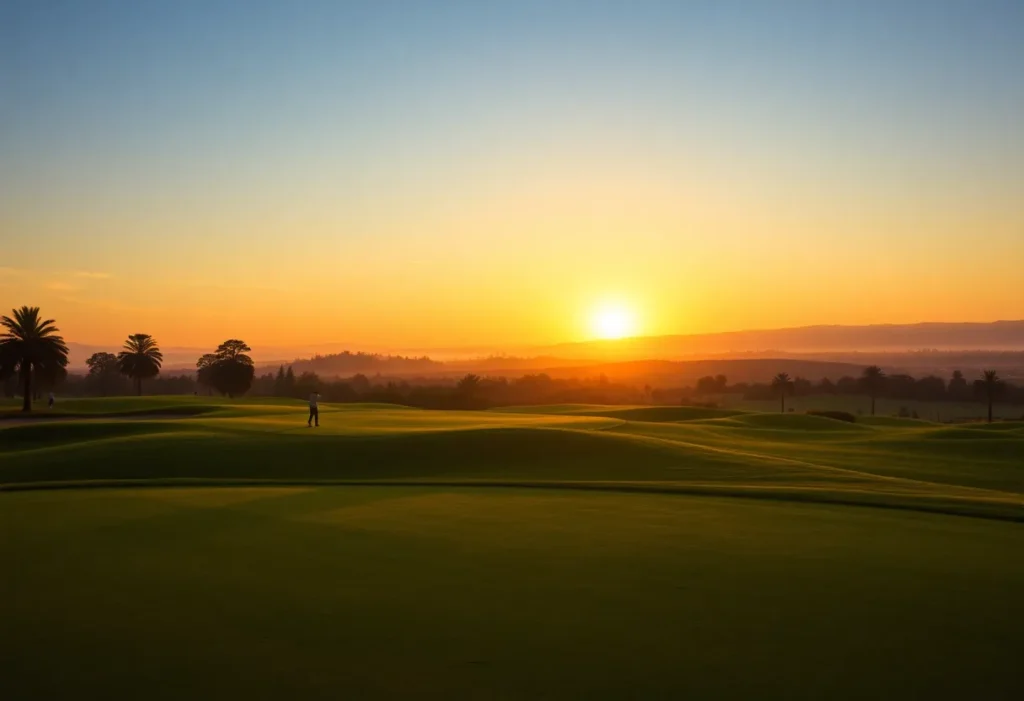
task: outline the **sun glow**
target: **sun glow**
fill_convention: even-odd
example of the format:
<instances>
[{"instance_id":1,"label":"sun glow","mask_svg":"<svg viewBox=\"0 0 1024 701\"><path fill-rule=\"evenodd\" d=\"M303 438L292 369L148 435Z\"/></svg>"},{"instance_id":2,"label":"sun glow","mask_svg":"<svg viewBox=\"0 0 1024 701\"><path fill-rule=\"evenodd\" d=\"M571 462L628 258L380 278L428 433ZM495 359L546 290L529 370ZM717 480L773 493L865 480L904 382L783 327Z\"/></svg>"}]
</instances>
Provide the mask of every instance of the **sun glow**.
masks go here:
<instances>
[{"instance_id":1,"label":"sun glow","mask_svg":"<svg viewBox=\"0 0 1024 701\"><path fill-rule=\"evenodd\" d=\"M636 331L636 323L634 314L628 309L620 305L605 305L595 310L591 322L591 330L594 336L601 339L618 339L634 335Z\"/></svg>"}]
</instances>

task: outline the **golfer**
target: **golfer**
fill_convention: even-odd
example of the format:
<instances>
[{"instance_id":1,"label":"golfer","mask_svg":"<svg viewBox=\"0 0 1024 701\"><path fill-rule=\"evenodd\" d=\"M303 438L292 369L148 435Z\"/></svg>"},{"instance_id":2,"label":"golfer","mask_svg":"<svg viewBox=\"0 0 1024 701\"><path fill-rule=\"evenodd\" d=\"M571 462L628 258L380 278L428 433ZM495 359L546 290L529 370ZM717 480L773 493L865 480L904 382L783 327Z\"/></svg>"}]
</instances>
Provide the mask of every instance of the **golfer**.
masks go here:
<instances>
[{"instance_id":1,"label":"golfer","mask_svg":"<svg viewBox=\"0 0 1024 701\"><path fill-rule=\"evenodd\" d=\"M315 420L315 426L318 427L319 425L318 402L321 397L317 391L313 391L309 397L309 417L307 425L311 427L313 426Z\"/></svg>"}]
</instances>

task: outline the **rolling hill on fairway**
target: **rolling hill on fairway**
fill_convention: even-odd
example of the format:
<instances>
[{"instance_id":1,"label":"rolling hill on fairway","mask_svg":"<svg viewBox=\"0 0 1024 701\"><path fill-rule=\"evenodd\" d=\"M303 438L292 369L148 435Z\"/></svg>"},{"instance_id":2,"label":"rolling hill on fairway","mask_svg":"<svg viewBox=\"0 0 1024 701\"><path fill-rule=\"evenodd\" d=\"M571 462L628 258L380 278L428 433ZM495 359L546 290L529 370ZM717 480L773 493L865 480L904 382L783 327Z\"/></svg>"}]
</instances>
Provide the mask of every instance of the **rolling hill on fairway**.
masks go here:
<instances>
[{"instance_id":1,"label":"rolling hill on fairway","mask_svg":"<svg viewBox=\"0 0 1024 701\"><path fill-rule=\"evenodd\" d=\"M289 400L213 401L203 398L122 398L68 401L66 419L0 420L0 483L6 488L74 483L275 482L346 482L459 483L713 493L816 501L860 503L1020 518L1024 489L1024 422L964 428L890 419L869 419L853 424L815 416L766 414L688 407L612 407L581 405L513 408L487 412L436 412L389 405L340 405L324 408L321 428L307 429L301 404Z\"/></svg>"},{"instance_id":2,"label":"rolling hill on fairway","mask_svg":"<svg viewBox=\"0 0 1024 701\"><path fill-rule=\"evenodd\" d=\"M133 697L143 688L147 698L721 698L1012 697L1018 687L1017 652L1024 643L1018 612L1024 576L1022 516L1024 424L951 428L921 421L878 419L853 424L817 417L675 407L523 406L499 412L433 412L386 405L323 406L320 429L307 429L303 405L288 401L219 401L193 397L66 401L63 418L0 418L0 557L7 567L0 604L0 657L9 663L0 687L12 698Z\"/></svg>"}]
</instances>

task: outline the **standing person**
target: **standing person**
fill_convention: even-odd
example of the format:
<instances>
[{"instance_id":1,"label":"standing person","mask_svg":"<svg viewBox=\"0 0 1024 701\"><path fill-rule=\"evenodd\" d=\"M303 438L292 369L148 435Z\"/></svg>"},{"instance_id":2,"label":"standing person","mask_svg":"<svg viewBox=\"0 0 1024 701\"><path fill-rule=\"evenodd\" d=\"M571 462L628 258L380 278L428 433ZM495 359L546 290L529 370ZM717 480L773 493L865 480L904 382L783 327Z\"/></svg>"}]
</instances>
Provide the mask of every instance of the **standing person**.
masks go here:
<instances>
[{"instance_id":1,"label":"standing person","mask_svg":"<svg viewBox=\"0 0 1024 701\"><path fill-rule=\"evenodd\" d=\"M320 396L318 392L314 390L310 395L309 400L309 418L307 424L311 428L315 419L315 426L319 427L318 402Z\"/></svg>"},{"instance_id":2,"label":"standing person","mask_svg":"<svg viewBox=\"0 0 1024 701\"><path fill-rule=\"evenodd\" d=\"M53 391L50 391L48 397L48 409L52 409L54 407L55 401L55 395Z\"/></svg>"}]
</instances>

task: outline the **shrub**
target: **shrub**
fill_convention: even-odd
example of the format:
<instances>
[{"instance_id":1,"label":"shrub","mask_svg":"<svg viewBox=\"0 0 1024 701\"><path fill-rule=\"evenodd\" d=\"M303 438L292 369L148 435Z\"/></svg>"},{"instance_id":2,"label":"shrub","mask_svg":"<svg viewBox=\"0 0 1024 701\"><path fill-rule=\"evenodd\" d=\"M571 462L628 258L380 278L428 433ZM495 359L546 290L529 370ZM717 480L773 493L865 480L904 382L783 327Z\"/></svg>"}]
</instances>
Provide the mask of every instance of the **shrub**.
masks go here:
<instances>
[{"instance_id":1,"label":"shrub","mask_svg":"<svg viewBox=\"0 0 1024 701\"><path fill-rule=\"evenodd\" d=\"M827 418L854 423L856 422L856 418L853 414L844 411L822 410L816 410L812 411L808 411L807 414Z\"/></svg>"}]
</instances>

